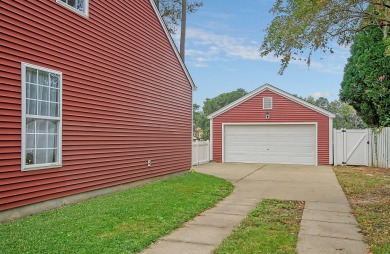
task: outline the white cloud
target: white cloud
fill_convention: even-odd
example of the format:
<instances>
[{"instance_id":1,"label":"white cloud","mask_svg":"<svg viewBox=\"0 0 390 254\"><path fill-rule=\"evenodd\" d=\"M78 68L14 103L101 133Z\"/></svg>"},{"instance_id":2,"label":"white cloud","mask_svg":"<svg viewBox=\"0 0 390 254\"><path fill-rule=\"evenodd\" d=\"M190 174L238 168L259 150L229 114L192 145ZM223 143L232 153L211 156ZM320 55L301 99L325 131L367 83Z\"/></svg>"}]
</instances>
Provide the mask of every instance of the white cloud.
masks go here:
<instances>
[{"instance_id":1,"label":"white cloud","mask_svg":"<svg viewBox=\"0 0 390 254\"><path fill-rule=\"evenodd\" d=\"M334 95L330 92L314 92L316 93L312 93L311 96L316 98L320 97L324 97L325 98L333 96Z\"/></svg>"},{"instance_id":2,"label":"white cloud","mask_svg":"<svg viewBox=\"0 0 390 254\"><path fill-rule=\"evenodd\" d=\"M199 28L187 28L187 47L186 54L188 57L188 62L196 67L196 63L227 61L230 59L238 59L254 61L262 61L276 63L280 63L280 57L276 57L271 54L263 57L260 57L259 47L261 43L252 39L242 38L237 38L229 35L219 34ZM316 70L322 72L334 74L342 74L347 59L349 55L349 47L335 45L333 45L334 54L329 54L322 58L321 59L315 55L312 58L310 69ZM292 65L306 66L306 61L290 61L291 66Z\"/></svg>"},{"instance_id":3,"label":"white cloud","mask_svg":"<svg viewBox=\"0 0 390 254\"><path fill-rule=\"evenodd\" d=\"M246 60L253 60L258 61L262 60L266 61L279 62L277 58L268 56L263 58L259 57L259 47L260 43L253 40L247 40L243 38L236 38L226 35L217 34L203 30L204 29L189 28L187 31L187 36L189 48L186 52L186 55L191 57L191 60L195 62L202 61L220 61L221 59L232 58L238 58Z\"/></svg>"}]
</instances>

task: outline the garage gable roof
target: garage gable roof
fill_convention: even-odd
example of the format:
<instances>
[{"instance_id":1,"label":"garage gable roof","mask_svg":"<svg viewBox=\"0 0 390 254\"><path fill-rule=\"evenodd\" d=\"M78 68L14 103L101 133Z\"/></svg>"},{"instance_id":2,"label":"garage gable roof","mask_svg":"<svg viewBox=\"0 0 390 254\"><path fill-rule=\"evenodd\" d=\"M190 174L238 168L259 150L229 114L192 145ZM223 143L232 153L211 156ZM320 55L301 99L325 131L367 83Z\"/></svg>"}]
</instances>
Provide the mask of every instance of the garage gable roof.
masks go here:
<instances>
[{"instance_id":1,"label":"garage gable roof","mask_svg":"<svg viewBox=\"0 0 390 254\"><path fill-rule=\"evenodd\" d=\"M333 118L336 116L334 114L310 103L291 94L277 88L269 84L266 84L254 90L246 95L215 112L209 115L207 119L212 119L220 115L242 103L263 92L266 90L269 90L279 95L297 103L315 111L331 118Z\"/></svg>"},{"instance_id":2,"label":"garage gable roof","mask_svg":"<svg viewBox=\"0 0 390 254\"><path fill-rule=\"evenodd\" d=\"M183 61L175 44L162 18L156 5L154 0L150 0L150 2L163 29L167 37L176 56L188 80L191 85L193 91L195 91L197 88L190 74L189 73L187 68Z\"/></svg>"}]
</instances>

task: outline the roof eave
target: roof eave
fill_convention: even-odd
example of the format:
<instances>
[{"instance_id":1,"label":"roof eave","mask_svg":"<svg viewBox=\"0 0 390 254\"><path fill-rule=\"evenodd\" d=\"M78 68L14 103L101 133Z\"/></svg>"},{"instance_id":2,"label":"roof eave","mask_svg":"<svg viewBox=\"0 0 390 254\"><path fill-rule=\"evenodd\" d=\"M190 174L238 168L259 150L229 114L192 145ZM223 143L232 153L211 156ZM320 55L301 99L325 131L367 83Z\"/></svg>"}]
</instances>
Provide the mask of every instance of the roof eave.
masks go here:
<instances>
[{"instance_id":1,"label":"roof eave","mask_svg":"<svg viewBox=\"0 0 390 254\"><path fill-rule=\"evenodd\" d=\"M303 100L288 93L273 86L269 84L265 84L260 87L254 90L246 95L215 112L207 116L208 119L212 119L222 114L240 104L259 94L267 89L295 102L315 111L331 118L335 118L334 114Z\"/></svg>"}]
</instances>

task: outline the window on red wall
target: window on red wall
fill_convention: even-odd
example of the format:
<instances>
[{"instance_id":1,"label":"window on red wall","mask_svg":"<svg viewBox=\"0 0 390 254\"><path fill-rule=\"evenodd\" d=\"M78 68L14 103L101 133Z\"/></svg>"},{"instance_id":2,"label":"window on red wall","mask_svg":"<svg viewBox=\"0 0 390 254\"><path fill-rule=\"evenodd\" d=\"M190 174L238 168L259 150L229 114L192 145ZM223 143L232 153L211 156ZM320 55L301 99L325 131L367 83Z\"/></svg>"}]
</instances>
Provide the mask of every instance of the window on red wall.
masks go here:
<instances>
[{"instance_id":1,"label":"window on red wall","mask_svg":"<svg viewBox=\"0 0 390 254\"><path fill-rule=\"evenodd\" d=\"M61 166L61 161L62 153L61 149L62 131L62 73L58 71L52 70L38 66L25 63L22 63L22 157L22 171L57 167Z\"/></svg>"},{"instance_id":2,"label":"window on red wall","mask_svg":"<svg viewBox=\"0 0 390 254\"><path fill-rule=\"evenodd\" d=\"M58 3L63 6L83 16L88 17L88 0L57 0L57 4Z\"/></svg>"}]
</instances>

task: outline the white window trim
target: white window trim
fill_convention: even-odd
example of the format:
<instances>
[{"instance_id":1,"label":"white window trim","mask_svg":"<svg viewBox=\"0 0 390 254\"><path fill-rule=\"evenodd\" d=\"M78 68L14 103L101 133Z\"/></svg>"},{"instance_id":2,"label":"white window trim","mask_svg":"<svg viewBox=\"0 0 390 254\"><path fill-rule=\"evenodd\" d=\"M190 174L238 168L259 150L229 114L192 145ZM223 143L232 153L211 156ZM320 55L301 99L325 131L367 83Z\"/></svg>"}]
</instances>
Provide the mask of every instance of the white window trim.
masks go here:
<instances>
[{"instance_id":1,"label":"white window trim","mask_svg":"<svg viewBox=\"0 0 390 254\"><path fill-rule=\"evenodd\" d=\"M35 65L22 62L21 65L21 87L22 93L21 100L22 110L21 119L22 126L21 147L22 145L21 154L21 171L25 171L54 168L62 167L62 72L50 69ZM59 86L59 117L54 117L46 116L48 117L38 116L33 117L38 118L50 120L51 119L59 121L58 126L58 162L54 163L37 164L29 165L25 165L26 157L26 120L27 116L26 111L26 68L29 67L36 69L53 73L60 75Z\"/></svg>"},{"instance_id":2,"label":"white window trim","mask_svg":"<svg viewBox=\"0 0 390 254\"><path fill-rule=\"evenodd\" d=\"M273 108L273 98L271 97L263 97L263 109L266 110L272 110ZM265 101L266 99L270 99L271 105L271 107L267 108L265 106Z\"/></svg>"},{"instance_id":3,"label":"white window trim","mask_svg":"<svg viewBox=\"0 0 390 254\"><path fill-rule=\"evenodd\" d=\"M56 0L57 4L58 4L76 13L76 14L80 15L85 18L89 18L89 0L85 0L85 12L82 12L71 6L66 3L65 3L60 0Z\"/></svg>"}]
</instances>

